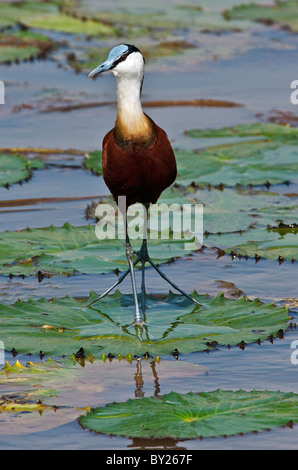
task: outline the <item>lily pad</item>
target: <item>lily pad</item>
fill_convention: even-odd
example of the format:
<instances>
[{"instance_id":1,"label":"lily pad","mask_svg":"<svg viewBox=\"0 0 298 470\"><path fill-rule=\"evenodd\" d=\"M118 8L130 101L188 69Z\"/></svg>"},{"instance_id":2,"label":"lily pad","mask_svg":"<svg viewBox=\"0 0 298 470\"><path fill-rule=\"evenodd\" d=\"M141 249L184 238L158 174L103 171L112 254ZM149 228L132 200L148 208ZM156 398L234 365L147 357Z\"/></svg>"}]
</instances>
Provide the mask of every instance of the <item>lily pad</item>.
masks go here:
<instances>
[{"instance_id":1,"label":"lily pad","mask_svg":"<svg viewBox=\"0 0 298 470\"><path fill-rule=\"evenodd\" d=\"M281 1L276 1L274 6L269 6L260 5L253 3L246 5L235 6L233 9L224 11L224 17L229 20L249 20L261 22L267 25L277 24L285 28L294 32L298 32L298 16L297 12L298 8L298 0L285 0Z\"/></svg>"},{"instance_id":2,"label":"lily pad","mask_svg":"<svg viewBox=\"0 0 298 470\"><path fill-rule=\"evenodd\" d=\"M0 313L1 335L8 350L13 348L19 352L37 354L41 351L52 356L70 356L82 347L87 355L92 354L96 357L109 354L125 356L134 355L141 356L147 353L154 356L171 354L175 350L184 353L213 349L217 344L233 346L267 339L271 335L275 336L278 332L286 329L289 318L288 311L282 307L277 307L272 304L265 305L258 300L250 301L245 297L234 300L227 299L221 294L214 298L193 293L201 306L195 306L191 301L180 295L169 294L167 298L161 299L147 295L145 300L146 310L146 326L134 325L134 307L133 296L117 293L106 297L89 307L89 303L97 297L93 292L87 300L77 300L69 296L49 301L44 298L25 302L19 301L12 305L0 304Z\"/></svg>"},{"instance_id":3,"label":"lily pad","mask_svg":"<svg viewBox=\"0 0 298 470\"><path fill-rule=\"evenodd\" d=\"M216 233L222 234L230 232L243 232L253 228L263 228L274 227L280 224L289 225L293 225L298 218L298 196L290 198L286 195L282 195L273 191L259 190L252 188L244 188L240 187L235 189L227 188L223 191L213 188L200 190L193 194L194 201L204 205L204 228L205 234ZM204 244L208 244L208 240L204 240ZM255 236L256 232L255 230L251 237Z\"/></svg>"},{"instance_id":4,"label":"lily pad","mask_svg":"<svg viewBox=\"0 0 298 470\"><path fill-rule=\"evenodd\" d=\"M290 140L296 140L298 136L298 131L296 127L292 127L288 125L284 125L272 123L253 123L249 124L242 124L231 127L224 127L216 129L192 129L185 132L191 137L198 138L207 137L211 138L224 137L249 137L262 136L268 139L289 141Z\"/></svg>"},{"instance_id":5,"label":"lily pad","mask_svg":"<svg viewBox=\"0 0 298 470\"><path fill-rule=\"evenodd\" d=\"M20 23L26 23L26 19L32 18L36 15L47 14L51 14L57 10L57 4L54 2L32 1L28 1L24 2L1 2L1 10L0 27L14 26Z\"/></svg>"},{"instance_id":6,"label":"lily pad","mask_svg":"<svg viewBox=\"0 0 298 470\"><path fill-rule=\"evenodd\" d=\"M115 36L119 35L119 31L116 27L105 24L99 21L89 20L83 21L77 18L57 13L49 15L32 17L32 19L26 18L26 25L35 28L41 28L45 30L59 31L72 34L86 34L90 36Z\"/></svg>"},{"instance_id":7,"label":"lily pad","mask_svg":"<svg viewBox=\"0 0 298 470\"><path fill-rule=\"evenodd\" d=\"M92 274L113 272L117 269L124 270L128 268L123 239L98 239L95 232L95 226L90 225L86 226L74 227L67 223L62 227L56 227L52 226L44 228L32 229L28 228L20 231L8 231L0 233L0 250L1 254L0 269L0 274L27 275L35 275L41 272L54 275L71 275L77 273ZM186 240L166 239L152 239L149 245L149 251L154 262L159 263L169 262L175 258L191 253L196 247L189 243L185 243ZM141 240L134 240L132 244L136 251L141 247Z\"/></svg>"},{"instance_id":8,"label":"lily pad","mask_svg":"<svg viewBox=\"0 0 298 470\"><path fill-rule=\"evenodd\" d=\"M94 174L101 175L102 175L102 152L100 151L93 151L95 152L90 152L86 154L83 164L86 169L91 170Z\"/></svg>"},{"instance_id":9,"label":"lily pad","mask_svg":"<svg viewBox=\"0 0 298 470\"><path fill-rule=\"evenodd\" d=\"M95 35L106 36L112 36L116 35L120 32L116 26L111 26L99 20L87 19L81 19L64 14L65 9L60 7L59 2L53 1L44 2L40 1L28 1L24 2L17 2L13 3L1 2L1 15L0 26L5 27L10 26L14 26L21 23L21 24L31 28L38 28L43 31L46 30L61 31L66 33Z\"/></svg>"},{"instance_id":10,"label":"lily pad","mask_svg":"<svg viewBox=\"0 0 298 470\"><path fill-rule=\"evenodd\" d=\"M18 155L14 155L0 154L0 186L10 185L14 183L20 182L30 177L33 169L41 169L45 166L44 162L36 158L29 160L22 156Z\"/></svg>"},{"instance_id":11,"label":"lily pad","mask_svg":"<svg viewBox=\"0 0 298 470\"><path fill-rule=\"evenodd\" d=\"M177 183L186 186L193 183L200 186L213 185L223 185L232 187L238 185L260 185L268 183L275 184L298 179L298 165L297 128L275 124L254 124L237 126L233 128L224 128L213 130L192 130L187 132L189 136L197 138L206 137L212 137L212 142L217 137L229 137L236 136L245 139L241 142L224 145L212 146L196 152L189 152L181 151L176 153L178 164L178 174ZM258 135L259 139L247 141L245 137L256 137Z\"/></svg>"},{"instance_id":12,"label":"lily pad","mask_svg":"<svg viewBox=\"0 0 298 470\"><path fill-rule=\"evenodd\" d=\"M172 437L178 439L191 439L205 437L225 436L260 431L298 422L298 395L292 393L264 391L224 391L219 389L211 392L181 394L173 392L165 395L160 399L153 397L146 397L136 400L131 399L126 402L109 404L105 407L96 408L80 418L80 423L83 427L100 433L130 437L157 438Z\"/></svg>"},{"instance_id":13,"label":"lily pad","mask_svg":"<svg viewBox=\"0 0 298 470\"><path fill-rule=\"evenodd\" d=\"M290 226L287 228L279 229L278 226L276 228L266 229L258 229L249 231L237 236L233 234L210 235L205 241L208 246L214 246L234 255L237 255L256 258L258 260L262 258L273 260L279 260L279 262L286 260L294 262L298 260L298 230Z\"/></svg>"},{"instance_id":14,"label":"lily pad","mask_svg":"<svg viewBox=\"0 0 298 470\"><path fill-rule=\"evenodd\" d=\"M55 45L48 37L38 33L34 33L27 30L16 30L13 32L5 32L0 35L0 63L5 62L11 62L24 60L42 56L50 50Z\"/></svg>"}]
</instances>

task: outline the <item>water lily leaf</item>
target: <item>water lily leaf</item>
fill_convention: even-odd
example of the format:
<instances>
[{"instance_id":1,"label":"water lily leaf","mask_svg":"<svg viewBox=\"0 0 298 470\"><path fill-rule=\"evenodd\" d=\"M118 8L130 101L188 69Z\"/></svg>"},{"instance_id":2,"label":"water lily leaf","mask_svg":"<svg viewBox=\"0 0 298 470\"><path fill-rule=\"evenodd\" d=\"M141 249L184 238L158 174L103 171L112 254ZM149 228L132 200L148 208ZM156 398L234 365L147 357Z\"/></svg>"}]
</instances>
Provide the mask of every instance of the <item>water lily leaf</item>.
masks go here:
<instances>
[{"instance_id":1,"label":"water lily leaf","mask_svg":"<svg viewBox=\"0 0 298 470\"><path fill-rule=\"evenodd\" d=\"M294 32L298 32L298 16L297 14L298 4L297 0L288 0L284 1L276 1L275 5L271 6L257 5L259 4L252 3L248 5L243 4L243 5L236 6L230 10L226 10L224 13L224 17L229 20L249 20L261 22L268 25L277 24Z\"/></svg>"},{"instance_id":2,"label":"water lily leaf","mask_svg":"<svg viewBox=\"0 0 298 470\"><path fill-rule=\"evenodd\" d=\"M84 167L89 170L98 175L102 175L102 152L100 151L93 151L95 152L90 152L85 155L85 159L83 163Z\"/></svg>"},{"instance_id":3,"label":"water lily leaf","mask_svg":"<svg viewBox=\"0 0 298 470\"><path fill-rule=\"evenodd\" d=\"M60 274L74 274L78 272L88 274L113 272L117 268L121 270L126 270L128 266L122 239L108 239L102 240L96 237L95 226L89 226L74 227L67 223L62 227L51 226L46 228L30 229L15 232L9 231L0 233L0 250L1 254L0 269L0 274L27 275L35 275L41 272L55 275ZM193 251L194 247L190 243L186 244L184 239L179 240L173 239L151 239L149 249L153 260L157 263L169 262L173 259L187 254ZM133 249L137 251L141 245L141 240L132 240Z\"/></svg>"},{"instance_id":4,"label":"water lily leaf","mask_svg":"<svg viewBox=\"0 0 298 470\"><path fill-rule=\"evenodd\" d=\"M32 17L32 19L26 18L26 25L30 27L36 28L40 28L48 30L57 31L61 31L66 33L77 34L86 34L91 36L95 35L104 36L112 36L119 35L119 31L116 27L105 24L99 21L89 20L83 21L77 18L57 13L49 15Z\"/></svg>"},{"instance_id":5,"label":"water lily leaf","mask_svg":"<svg viewBox=\"0 0 298 470\"><path fill-rule=\"evenodd\" d=\"M251 228L264 228L277 226L281 224L286 225L292 225L298 218L298 197L290 197L273 192L240 187L235 189L227 188L223 191L213 188L200 190L192 195L196 202L204 205L204 228L205 234L215 233L242 232ZM205 239L203 244L208 245L208 239Z\"/></svg>"},{"instance_id":6,"label":"water lily leaf","mask_svg":"<svg viewBox=\"0 0 298 470\"><path fill-rule=\"evenodd\" d=\"M31 176L32 171L30 170L44 168L45 164L40 159L35 159L29 160L22 156L18 155L9 155L0 153L0 186L10 185L14 183L19 182Z\"/></svg>"},{"instance_id":7,"label":"water lily leaf","mask_svg":"<svg viewBox=\"0 0 298 470\"><path fill-rule=\"evenodd\" d=\"M1 12L0 27L5 27L14 26L20 24L24 25L28 28L37 28L43 31L47 30L60 31L67 33L106 36L115 36L119 35L119 30L117 26L112 26L99 20L88 19L84 18L82 19L70 16L64 13L65 9L61 7L63 2L47 1L49 2L35 1L20 2L10 3L5 2L1 3Z\"/></svg>"},{"instance_id":8,"label":"water lily leaf","mask_svg":"<svg viewBox=\"0 0 298 470\"><path fill-rule=\"evenodd\" d=\"M135 400L131 399L123 403L115 403L102 407L96 408L80 418L80 423L83 427L100 433L133 437L159 438L172 437L178 439L192 439L202 437L210 437L225 436L265 430L284 425L298 421L298 395L292 393L264 391L224 391L219 389L211 392L181 394L174 392L165 395L160 399L153 397L149 398L145 397Z\"/></svg>"},{"instance_id":9,"label":"water lily leaf","mask_svg":"<svg viewBox=\"0 0 298 470\"><path fill-rule=\"evenodd\" d=\"M248 343L266 339L270 335L274 336L281 330L286 330L289 319L288 312L284 307L276 307L272 304L265 305L258 300L250 301L245 297L234 300L227 299L221 294L214 298L193 293L202 307L195 306L191 301L180 295L169 294L167 298L161 299L146 295L146 326L134 325L134 310L133 295L117 293L106 297L89 307L87 305L97 297L93 292L87 300L77 300L69 296L49 301L44 298L25 302L19 301L12 305L0 304L0 314L1 334L5 342L5 347L9 350L13 348L19 352L37 354L41 351L52 356L70 356L82 347L87 355L92 353L96 358L106 354L126 356L133 355L141 356L147 353L153 356L170 354L176 349L182 353L212 349L215 344L228 345L237 345L243 342Z\"/></svg>"},{"instance_id":10,"label":"water lily leaf","mask_svg":"<svg viewBox=\"0 0 298 470\"><path fill-rule=\"evenodd\" d=\"M274 184L292 181L298 178L298 147L293 145L289 146L275 143L277 142L260 143L250 142L252 143L234 144L223 146L219 146L202 150L196 153L182 151L176 152L178 168L178 177L176 182L184 186L195 184L203 187L208 185L217 186L223 185L233 187L238 184L243 185L262 185L267 183Z\"/></svg>"},{"instance_id":11,"label":"water lily leaf","mask_svg":"<svg viewBox=\"0 0 298 470\"><path fill-rule=\"evenodd\" d=\"M25 2L1 2L1 10L0 27L14 26L20 23L26 23L26 19L34 17L35 15L39 15L43 13L52 13L57 10L57 5L53 2L31 1L27 1Z\"/></svg>"},{"instance_id":12,"label":"water lily leaf","mask_svg":"<svg viewBox=\"0 0 298 470\"><path fill-rule=\"evenodd\" d=\"M254 137L263 136L270 139L287 141L296 139L298 133L297 128L286 125L282 125L273 123L253 123L249 124L242 124L231 127L224 127L217 129L192 129L185 132L191 137L197 138L210 137L208 138L229 137Z\"/></svg>"},{"instance_id":13,"label":"water lily leaf","mask_svg":"<svg viewBox=\"0 0 298 470\"><path fill-rule=\"evenodd\" d=\"M298 230L290 226L288 228L262 229L251 230L240 235L231 234L211 235L205 241L208 246L215 246L220 248L227 253L231 253L238 255L250 257L254 257L257 259L263 258L273 260L279 260L281 263L283 260L294 261L298 260Z\"/></svg>"},{"instance_id":14,"label":"water lily leaf","mask_svg":"<svg viewBox=\"0 0 298 470\"><path fill-rule=\"evenodd\" d=\"M294 180L298 178L298 165L297 128L275 124L252 124L214 130L196 130L188 131L188 135L195 138L208 137L230 137L235 136L244 138L243 142L224 145L220 145L209 147L197 152L189 152L181 151L176 153L178 164L178 174L177 183L186 186L194 183L201 186L210 185L217 185L234 186L238 184L243 185L256 185L280 183ZM254 137L259 136L258 140L245 141L245 137Z\"/></svg>"},{"instance_id":15,"label":"water lily leaf","mask_svg":"<svg viewBox=\"0 0 298 470\"><path fill-rule=\"evenodd\" d=\"M41 56L50 50L54 44L48 37L38 33L31 32L27 30L16 30L13 32L7 31L0 34L0 63L5 62L14 62Z\"/></svg>"},{"instance_id":16,"label":"water lily leaf","mask_svg":"<svg viewBox=\"0 0 298 470\"><path fill-rule=\"evenodd\" d=\"M0 43L0 63L20 61L31 58L35 57L40 53L40 49L33 45L32 46L28 45L23 47L12 46L8 45L4 45Z\"/></svg>"}]
</instances>

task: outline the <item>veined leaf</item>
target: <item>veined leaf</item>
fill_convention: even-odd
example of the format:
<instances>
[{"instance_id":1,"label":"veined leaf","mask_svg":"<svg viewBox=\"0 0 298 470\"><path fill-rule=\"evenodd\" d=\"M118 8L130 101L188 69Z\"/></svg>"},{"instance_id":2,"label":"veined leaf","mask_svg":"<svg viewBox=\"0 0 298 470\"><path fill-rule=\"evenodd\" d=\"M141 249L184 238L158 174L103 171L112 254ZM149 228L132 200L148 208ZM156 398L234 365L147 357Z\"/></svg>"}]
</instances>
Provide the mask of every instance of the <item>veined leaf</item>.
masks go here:
<instances>
[{"instance_id":1,"label":"veined leaf","mask_svg":"<svg viewBox=\"0 0 298 470\"><path fill-rule=\"evenodd\" d=\"M148 353L153 356L170 354L176 349L181 353L186 353L211 349L217 344L234 346L243 342L248 343L266 339L270 335L274 336L281 330L286 329L289 320L288 311L284 308L277 308L272 304L266 305L258 300L250 301L245 297L235 300L226 299L222 294L214 298L193 293L202 307L195 306L191 301L180 295L169 294L167 298L161 299L146 295L146 324L143 328L134 324L134 304L132 295L124 295L117 292L106 297L89 307L87 305L97 297L93 292L87 300L77 300L69 296L59 299L55 298L50 301L43 298L38 300L19 301L12 305L0 304L0 331L6 348L26 353L39 354L40 350L51 356L70 356L82 347L88 356L91 352L96 357L109 354L126 356L130 354L140 356Z\"/></svg>"},{"instance_id":2,"label":"veined leaf","mask_svg":"<svg viewBox=\"0 0 298 470\"><path fill-rule=\"evenodd\" d=\"M89 226L74 227L67 223L62 227L51 227L36 229L28 229L16 232L8 231L0 233L0 251L1 255L0 268L0 274L29 275L35 275L39 272L44 272L48 274L74 274L78 272L87 274L112 272L117 269L124 270L128 268L123 239L98 239L95 232L95 226ZM167 262L177 257L183 256L193 251L194 247L189 247L189 243L184 243L188 240L166 239L150 239L149 251L153 260L157 263ZM132 240L133 248L137 251L141 245L141 240Z\"/></svg>"},{"instance_id":3,"label":"veined leaf","mask_svg":"<svg viewBox=\"0 0 298 470\"><path fill-rule=\"evenodd\" d=\"M149 398L131 399L123 403L114 403L104 407L96 408L80 418L80 423L83 427L100 433L130 437L159 438L171 437L178 439L192 439L202 437L209 437L226 436L259 431L298 422L298 395L291 393L264 391L223 391L219 389L212 392L208 392L181 394L173 392L165 395L160 399L153 397Z\"/></svg>"},{"instance_id":4,"label":"veined leaf","mask_svg":"<svg viewBox=\"0 0 298 470\"><path fill-rule=\"evenodd\" d=\"M281 183L298 179L298 152L297 139L298 133L297 128L275 124L252 124L248 125L240 125L235 127L210 130L194 130L188 131L188 135L196 138L209 137L213 143L215 137L230 137L237 136L245 140L232 144L211 146L197 152L188 152L182 151L176 152L178 164L178 174L177 183L186 186L194 183L200 186L217 185L234 186L238 184L243 185L256 185ZM257 137L247 142L246 137Z\"/></svg>"}]
</instances>

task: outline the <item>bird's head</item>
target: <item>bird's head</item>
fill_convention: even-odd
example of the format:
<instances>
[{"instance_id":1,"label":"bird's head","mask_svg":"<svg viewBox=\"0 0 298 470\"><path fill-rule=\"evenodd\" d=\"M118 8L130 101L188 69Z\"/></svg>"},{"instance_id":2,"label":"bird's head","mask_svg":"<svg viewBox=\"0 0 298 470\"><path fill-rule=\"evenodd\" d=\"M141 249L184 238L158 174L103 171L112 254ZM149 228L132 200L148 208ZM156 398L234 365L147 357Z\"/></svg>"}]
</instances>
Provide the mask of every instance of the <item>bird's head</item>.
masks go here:
<instances>
[{"instance_id":1,"label":"bird's head","mask_svg":"<svg viewBox=\"0 0 298 470\"><path fill-rule=\"evenodd\" d=\"M134 75L143 76L144 72L144 59L141 53L138 48L133 45L124 44L114 47L110 52L107 59L97 67L88 74L88 78L92 78L104 72L109 70L117 77Z\"/></svg>"}]
</instances>

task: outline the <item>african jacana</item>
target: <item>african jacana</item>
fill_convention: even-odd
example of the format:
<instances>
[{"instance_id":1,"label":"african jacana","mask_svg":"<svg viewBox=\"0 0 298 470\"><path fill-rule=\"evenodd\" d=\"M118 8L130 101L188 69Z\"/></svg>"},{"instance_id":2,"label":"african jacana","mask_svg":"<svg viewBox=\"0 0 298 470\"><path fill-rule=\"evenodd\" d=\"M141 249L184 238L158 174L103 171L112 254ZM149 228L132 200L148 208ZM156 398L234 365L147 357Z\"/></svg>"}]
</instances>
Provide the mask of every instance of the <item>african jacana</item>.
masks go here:
<instances>
[{"instance_id":1,"label":"african jacana","mask_svg":"<svg viewBox=\"0 0 298 470\"><path fill-rule=\"evenodd\" d=\"M144 113L141 104L141 92L144 75L144 59L139 49L132 45L120 45L113 48L110 52L107 60L89 73L88 77L94 77L103 72L110 70L116 78L117 84L117 116L115 127L106 134L103 140L102 153L102 164L104 180L119 208L121 210L118 200L122 196L126 196L126 208L135 203L142 203L146 214L151 203L156 203L161 193L175 181L177 172L175 155L165 131L156 125L151 118ZM117 282L89 305L93 304L109 293L112 289L121 283L129 272L131 277L135 308L135 324L142 324L144 319L143 314L145 307L145 291L144 268L146 262L150 263L158 273L178 291L196 303L199 303L168 279L159 269L148 255L146 235L144 235L142 246L135 260L134 252L131 246L126 227L126 253L129 269L120 276ZM142 264L142 314L138 304L134 267L140 260ZM127 214L123 214L125 220Z\"/></svg>"}]
</instances>

